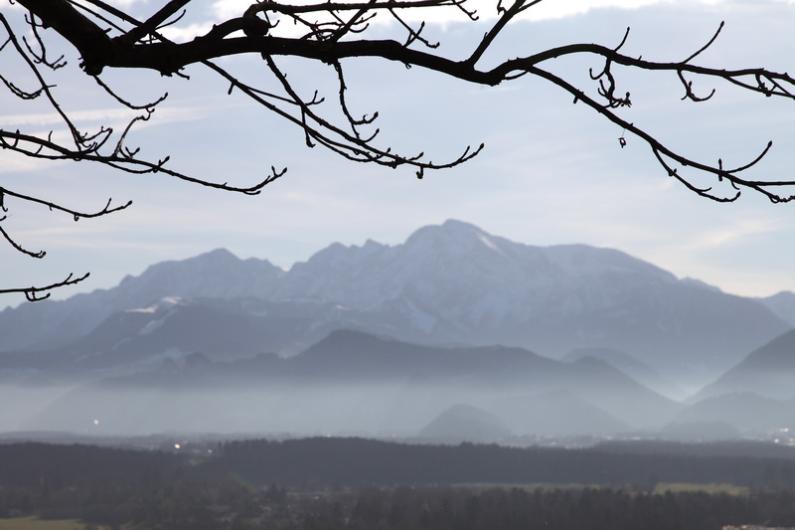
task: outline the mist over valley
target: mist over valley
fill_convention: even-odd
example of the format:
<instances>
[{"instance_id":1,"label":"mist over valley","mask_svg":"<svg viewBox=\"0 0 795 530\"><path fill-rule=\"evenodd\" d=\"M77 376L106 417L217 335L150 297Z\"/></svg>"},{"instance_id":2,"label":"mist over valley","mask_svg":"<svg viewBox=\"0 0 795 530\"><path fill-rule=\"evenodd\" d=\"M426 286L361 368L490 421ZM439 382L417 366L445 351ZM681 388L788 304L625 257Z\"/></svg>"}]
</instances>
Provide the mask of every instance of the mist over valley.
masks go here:
<instances>
[{"instance_id":1,"label":"mist over valley","mask_svg":"<svg viewBox=\"0 0 795 530\"><path fill-rule=\"evenodd\" d=\"M333 244L286 271L258 259L242 260L221 249L186 260L154 264L138 277L128 276L116 287L58 301L7 308L1 314L0 393L15 406L0 415L3 431L50 431L102 436L132 436L166 432L283 435L350 435L449 443L468 441L524 444L640 437L691 441L742 438L789 440L786 429L794 427L795 345L782 296L756 300L727 294L703 282L681 278L617 250L577 245L538 247L512 242L458 220L420 228L402 244L390 246L368 241L362 247Z\"/></svg>"}]
</instances>

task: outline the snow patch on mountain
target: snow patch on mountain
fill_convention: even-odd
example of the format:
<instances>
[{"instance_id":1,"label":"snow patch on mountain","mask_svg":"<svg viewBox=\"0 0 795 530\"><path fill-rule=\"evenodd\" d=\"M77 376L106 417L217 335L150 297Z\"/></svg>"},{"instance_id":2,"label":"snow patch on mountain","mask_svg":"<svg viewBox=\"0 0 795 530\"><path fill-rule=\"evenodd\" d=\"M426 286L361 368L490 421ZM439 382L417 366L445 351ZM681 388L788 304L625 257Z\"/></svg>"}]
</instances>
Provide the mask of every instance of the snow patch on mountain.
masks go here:
<instances>
[{"instance_id":1,"label":"snow patch on mountain","mask_svg":"<svg viewBox=\"0 0 795 530\"><path fill-rule=\"evenodd\" d=\"M486 247L502 255L505 255L495 242L484 233L479 233L478 238Z\"/></svg>"},{"instance_id":2,"label":"snow patch on mountain","mask_svg":"<svg viewBox=\"0 0 795 530\"><path fill-rule=\"evenodd\" d=\"M184 299L182 297L168 296L161 299L156 303L146 307L129 309L125 310L126 313L139 314L154 314L161 310L165 307L179 305L184 303Z\"/></svg>"}]
</instances>

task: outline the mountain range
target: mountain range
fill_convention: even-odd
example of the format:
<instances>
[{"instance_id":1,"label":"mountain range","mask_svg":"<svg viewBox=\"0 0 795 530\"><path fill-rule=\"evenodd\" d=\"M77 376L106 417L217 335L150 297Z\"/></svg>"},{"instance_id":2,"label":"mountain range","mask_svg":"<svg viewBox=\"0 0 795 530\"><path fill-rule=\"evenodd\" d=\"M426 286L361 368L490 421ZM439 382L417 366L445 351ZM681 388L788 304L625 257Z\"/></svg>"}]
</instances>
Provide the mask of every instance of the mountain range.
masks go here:
<instances>
[{"instance_id":1,"label":"mountain range","mask_svg":"<svg viewBox=\"0 0 795 530\"><path fill-rule=\"evenodd\" d=\"M89 357L110 347L117 358L127 355L140 357L174 351L237 355L271 352L287 355L299 352L337 328L357 329L426 345L505 345L525 348L555 357L581 347L625 351L666 378L689 384L704 382L738 362L747 353L790 328L781 295L765 301L730 295L701 282L678 278L660 268L616 250L579 245L530 246L495 236L469 224L453 220L418 229L404 243L390 246L369 241L360 246L335 243L285 271L262 259L240 259L221 249L186 260L154 264L138 277L127 276L116 288L80 294L66 300L23 305L0 312L0 352L31 352L55 358Z\"/></svg>"},{"instance_id":2,"label":"mountain range","mask_svg":"<svg viewBox=\"0 0 795 530\"><path fill-rule=\"evenodd\" d=\"M679 439L698 439L795 427L791 406L795 401L795 338L791 292L760 300L733 296L700 281L679 278L651 264L616 250L577 245L542 247L514 243L457 220L418 229L404 243L391 246L369 241L360 246L331 245L286 271L260 259L240 259L221 249L186 260L160 263L110 289L0 311L0 394L36 406L24 412L7 410L0 417L0 427L115 433L198 431L386 434L430 439L497 441L516 436L613 436L619 433L653 432ZM704 387L686 402L670 400L696 384Z\"/></svg>"},{"instance_id":3,"label":"mountain range","mask_svg":"<svg viewBox=\"0 0 795 530\"><path fill-rule=\"evenodd\" d=\"M449 347L418 345L355 331L337 330L297 355L286 357L270 354L214 360L201 353L160 358L155 362L109 368L106 362L97 367L77 361L83 378L64 385L47 401L44 390L58 370L43 369L50 381L28 380L26 386L39 401L37 410L17 423L18 428L113 434L134 434L164 432L254 432L306 434L375 434L416 438L429 441L459 441L503 442L526 436L567 437L601 437L654 435L667 439L698 441L771 433L785 437L795 426L794 399L785 396L766 397L764 379L750 391L743 391L736 378L761 353L780 352L782 379L795 380L795 373L785 371L795 352L787 346L793 333L788 333L755 352L711 385L689 403L675 402L641 384L605 360L585 355L569 361L550 359L524 349L503 346Z\"/></svg>"},{"instance_id":4,"label":"mountain range","mask_svg":"<svg viewBox=\"0 0 795 530\"><path fill-rule=\"evenodd\" d=\"M486 411L516 434L560 434L613 433L632 429L656 428L672 418L679 408L676 403L644 387L610 365L590 357L572 363L554 360L523 349L499 346L483 347L429 347L353 331L338 330L299 354L286 358L268 354L230 361L213 361L199 354L146 367L123 375L109 375L74 386L24 424L25 429L44 428L73 431L92 428L93 419L101 419L104 432L123 433L175 430L200 431L211 424L217 430L317 433L353 433L377 430L406 436L413 433L439 412L462 403L473 404L438 419L439 430L467 420L474 405Z\"/></svg>"}]
</instances>

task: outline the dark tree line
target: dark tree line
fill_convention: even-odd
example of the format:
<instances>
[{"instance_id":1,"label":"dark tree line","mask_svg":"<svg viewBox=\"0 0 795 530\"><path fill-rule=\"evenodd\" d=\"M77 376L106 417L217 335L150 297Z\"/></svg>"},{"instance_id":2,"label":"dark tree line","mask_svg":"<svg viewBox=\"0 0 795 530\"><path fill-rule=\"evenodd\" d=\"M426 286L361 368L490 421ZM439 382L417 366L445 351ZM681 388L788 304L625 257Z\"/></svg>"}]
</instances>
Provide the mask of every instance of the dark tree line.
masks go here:
<instances>
[{"instance_id":1,"label":"dark tree line","mask_svg":"<svg viewBox=\"0 0 795 530\"><path fill-rule=\"evenodd\" d=\"M661 495L625 490L588 488L563 490L545 489L490 488L482 490L438 488L412 489L406 487L386 490L365 490L354 493L346 504L332 494L305 516L300 528L308 530L523 530L719 530L725 524L762 523L785 527L795 524L794 494L790 493L759 492L745 497L699 493L665 494Z\"/></svg>"},{"instance_id":2,"label":"dark tree line","mask_svg":"<svg viewBox=\"0 0 795 530\"><path fill-rule=\"evenodd\" d=\"M768 97L795 99L795 79L787 73L758 67L729 69L700 62L701 54L716 43L724 24L685 58L661 59L631 55L622 51L631 34L617 35L617 45L577 42L552 48L516 50L515 57L485 64L484 58L507 26L540 4L542 0L497 0L493 5L497 18L486 24L484 36L467 50L445 55L424 22L414 23L419 14L435 9L451 10L476 23L482 16L465 0L378 0L313 3L253 0L239 15L222 21L191 41L178 43L165 38L162 29L179 21L192 5L191 0L162 0L150 3L151 15L141 19L103 0L13 0L26 10L24 23L0 13L0 52L18 61L25 73L17 80L0 71L0 82L20 101L43 100L62 118L58 129L46 135L0 127L0 148L36 159L85 162L135 174L159 174L223 191L255 195L286 172L275 165L254 184L237 186L227 180L186 174L173 165L167 153L148 156L130 143L131 130L151 117L167 96L142 103L133 102L101 77L109 69L151 70L167 76L189 79L184 69L193 64L209 70L228 84L228 91L302 129L307 147L321 146L352 162L392 168L409 167L421 179L428 171L452 168L475 157L485 145L465 147L459 157L438 162L425 153L400 153L380 141L376 111L362 114L348 100L344 65L358 58L373 58L428 70L472 84L495 86L523 77L550 84L615 125L621 148L631 135L646 145L665 173L699 195L722 203L737 200L744 189L757 192L778 203L792 200L793 176L758 176L752 171L771 149L772 142L761 148L758 155L749 161L705 160L676 150L630 117L631 92L619 82L622 70L631 69L675 76L681 83L681 99L698 104L712 98L716 90L699 87L697 81L721 82ZM97 92L138 114L119 131L108 125L86 131L76 125L51 79L56 71L69 65L71 57L53 55L47 47L54 40L67 43L80 56L79 68L97 82ZM0 235L14 250L33 258L43 258L46 252L27 248L12 236L3 221L22 205L40 206L79 219L100 217L126 209L131 202L109 202L96 210L83 210L61 203L55 198L28 195L0 183ZM336 94L318 94L314 87L296 86L290 81L283 59L291 57L305 58L333 71L339 83ZM244 82L234 71L218 64L217 59L240 55L256 56L277 89L270 90ZM593 62L590 84L582 85L553 72L554 63L569 57L587 57ZM0 293L23 293L31 301L47 298L52 288L84 282L88 275L73 276L44 286L3 287ZM390 19L403 33L404 40L373 38L368 30L375 19ZM287 25L300 28L298 34L282 32Z\"/></svg>"},{"instance_id":3,"label":"dark tree line","mask_svg":"<svg viewBox=\"0 0 795 530\"><path fill-rule=\"evenodd\" d=\"M477 483L508 484L588 484L619 487L627 485L650 491L659 483L724 483L755 488L776 488L795 489L795 459L790 456L751 456L738 454L715 456L669 452L618 451L601 449L513 448L491 445L462 444L457 446L414 445L350 438L316 438L281 441L245 441L224 443L198 452L160 452L103 448L81 445L15 444L0 445L0 485L28 487L45 483L55 488L82 483L157 483L184 478L210 480L231 475L261 488L271 484L305 488L351 487Z\"/></svg>"},{"instance_id":4,"label":"dark tree line","mask_svg":"<svg viewBox=\"0 0 795 530\"><path fill-rule=\"evenodd\" d=\"M242 442L223 445L210 457L204 448L177 453L36 444L0 445L0 517L34 516L58 519L77 519L95 525L144 530L544 530L717 530L726 524L764 523L774 526L795 526L795 481L791 476L793 461L770 458L710 458L682 455L609 455L599 451L513 450L493 446L417 447L361 441L332 439L285 442ZM683 482L729 482L753 485L748 494L735 495L688 492L659 494L655 490L656 480Z\"/></svg>"},{"instance_id":5,"label":"dark tree line","mask_svg":"<svg viewBox=\"0 0 795 530\"><path fill-rule=\"evenodd\" d=\"M255 484L279 483L300 486L356 486L405 484L508 483L593 484L619 486L630 484L643 489L651 489L659 482L727 483L745 486L795 488L795 461L791 458L761 458L749 456L696 456L688 454L668 454L664 452L637 453L595 449L513 448L490 445L463 444L456 446L410 445L361 439L317 438L285 441L242 441L223 445L218 457L207 463L208 468L230 471Z\"/></svg>"}]
</instances>

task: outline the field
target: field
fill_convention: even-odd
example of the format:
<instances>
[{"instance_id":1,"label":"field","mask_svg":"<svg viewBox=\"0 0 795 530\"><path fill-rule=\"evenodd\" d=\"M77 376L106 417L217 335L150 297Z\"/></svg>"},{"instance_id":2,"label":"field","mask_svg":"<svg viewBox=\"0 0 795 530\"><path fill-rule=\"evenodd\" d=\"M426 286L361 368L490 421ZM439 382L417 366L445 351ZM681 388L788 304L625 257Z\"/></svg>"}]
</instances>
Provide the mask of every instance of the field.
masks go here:
<instances>
[{"instance_id":1,"label":"field","mask_svg":"<svg viewBox=\"0 0 795 530\"><path fill-rule=\"evenodd\" d=\"M88 527L86 524L78 521L70 520L43 520L27 517L29 518L22 518L0 519L0 530L83 530Z\"/></svg>"}]
</instances>

